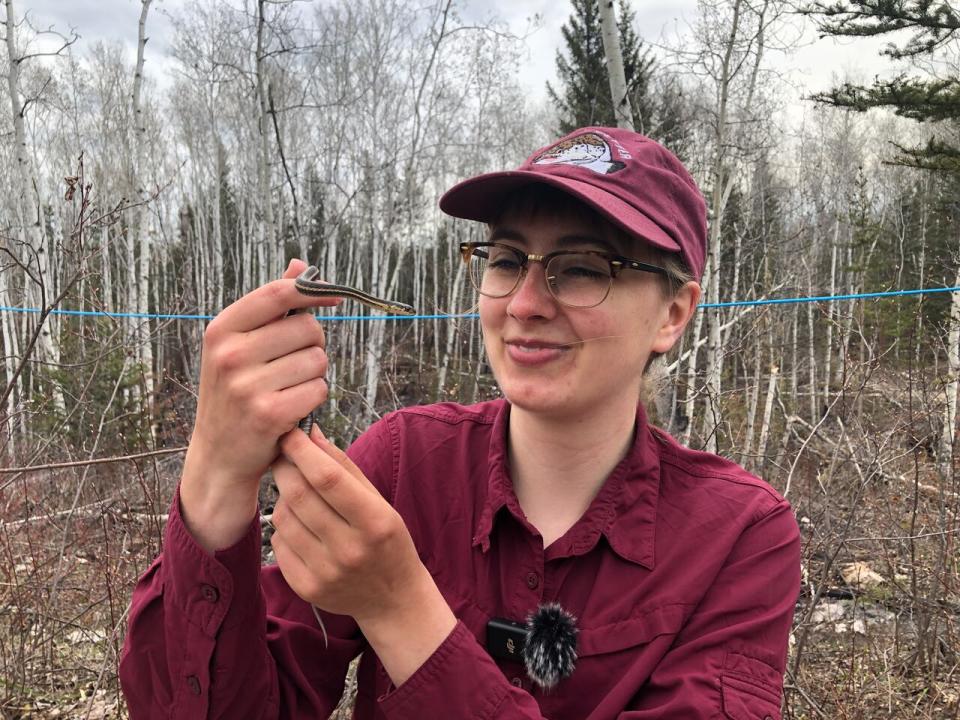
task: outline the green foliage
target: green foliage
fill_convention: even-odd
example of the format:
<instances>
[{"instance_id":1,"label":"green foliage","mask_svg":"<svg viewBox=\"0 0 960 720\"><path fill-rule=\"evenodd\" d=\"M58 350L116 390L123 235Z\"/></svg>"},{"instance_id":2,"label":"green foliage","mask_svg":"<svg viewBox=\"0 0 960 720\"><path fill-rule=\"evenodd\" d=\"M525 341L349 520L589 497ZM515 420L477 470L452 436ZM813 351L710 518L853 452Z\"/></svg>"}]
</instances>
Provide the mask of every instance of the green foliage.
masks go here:
<instances>
[{"instance_id":1,"label":"green foliage","mask_svg":"<svg viewBox=\"0 0 960 720\"><path fill-rule=\"evenodd\" d=\"M616 124L614 107L610 91L604 53L598 0L572 0L573 13L562 29L567 54L557 51L556 64L561 86L559 91L547 83L547 92L559 112L561 133L565 134L579 127L591 125L612 126ZM619 0L617 12L619 34L629 101L639 129L653 116L654 108L649 92L654 63L634 29L635 15L625 0Z\"/></svg>"},{"instance_id":2,"label":"green foliage","mask_svg":"<svg viewBox=\"0 0 960 720\"><path fill-rule=\"evenodd\" d=\"M891 43L882 53L895 59L932 54L954 38L960 28L960 15L949 2L934 2L930 0L848 0L831 4L815 2L805 8L802 13L817 16L819 29L824 35L843 36L876 36L904 30L912 31L913 35L905 44L898 46ZM869 87L846 83L828 92L815 95L817 101L862 112L877 107L889 107L899 115L921 122L932 121L960 121L960 82L954 77L919 79L902 75L890 81L877 80ZM960 172L960 148L941 140L932 140L925 146L912 148L896 145L901 153L898 163L923 169Z\"/></svg>"},{"instance_id":3,"label":"green foliage","mask_svg":"<svg viewBox=\"0 0 960 720\"><path fill-rule=\"evenodd\" d=\"M960 16L949 2L928 0L846 0L833 3L814 2L802 10L803 14L819 16L818 27L823 35L844 36L875 36L902 30L911 30L914 34L906 44L901 47L890 44L882 53L898 59L931 53L949 41L960 29Z\"/></svg>"},{"instance_id":4,"label":"green foliage","mask_svg":"<svg viewBox=\"0 0 960 720\"><path fill-rule=\"evenodd\" d=\"M140 440L148 437L149 423L146 411L136 399L142 378L141 368L128 360L118 321L108 318L86 319L64 324L60 339L61 357L78 359L70 364L38 368L34 380L38 385L33 404L39 434L57 433L62 446L81 452L92 450L96 441L98 454L106 454L113 451L126 452L141 445ZM59 409L53 401L52 386L58 386L64 395L65 407Z\"/></svg>"}]
</instances>

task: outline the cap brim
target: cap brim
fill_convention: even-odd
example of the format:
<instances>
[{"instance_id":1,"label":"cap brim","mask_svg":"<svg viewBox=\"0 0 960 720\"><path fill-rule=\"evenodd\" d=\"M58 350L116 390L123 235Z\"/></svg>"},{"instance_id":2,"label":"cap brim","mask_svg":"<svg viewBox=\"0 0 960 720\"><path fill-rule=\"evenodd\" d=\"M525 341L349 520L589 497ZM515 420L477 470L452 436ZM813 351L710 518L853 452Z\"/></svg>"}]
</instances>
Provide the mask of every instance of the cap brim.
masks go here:
<instances>
[{"instance_id":1,"label":"cap brim","mask_svg":"<svg viewBox=\"0 0 960 720\"><path fill-rule=\"evenodd\" d=\"M563 176L522 170L483 174L460 182L445 193L438 202L441 210L454 217L484 222L490 222L497 218L509 195L524 186L537 183L553 186L581 200L616 226L627 232L665 250L679 252L682 248L662 228L634 207L613 194L589 184Z\"/></svg>"}]
</instances>

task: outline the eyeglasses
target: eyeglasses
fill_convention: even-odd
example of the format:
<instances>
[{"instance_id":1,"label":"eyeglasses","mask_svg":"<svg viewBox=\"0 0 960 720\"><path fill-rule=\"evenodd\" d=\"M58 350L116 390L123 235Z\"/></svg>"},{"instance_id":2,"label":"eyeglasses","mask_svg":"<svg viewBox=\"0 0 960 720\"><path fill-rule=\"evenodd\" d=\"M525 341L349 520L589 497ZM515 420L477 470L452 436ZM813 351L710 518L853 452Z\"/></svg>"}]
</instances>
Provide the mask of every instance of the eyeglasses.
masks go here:
<instances>
[{"instance_id":1,"label":"eyeglasses","mask_svg":"<svg viewBox=\"0 0 960 720\"><path fill-rule=\"evenodd\" d=\"M470 280L480 294L494 298L503 298L513 293L521 283L527 272L531 262L540 262L544 267L548 288L552 296L562 305L578 308L595 307L604 301L609 293L614 279L624 268L669 276L667 269L613 254L599 251L576 251L560 250L543 255L527 253L513 246L497 242L467 242L460 245L461 254L469 269Z\"/></svg>"}]
</instances>

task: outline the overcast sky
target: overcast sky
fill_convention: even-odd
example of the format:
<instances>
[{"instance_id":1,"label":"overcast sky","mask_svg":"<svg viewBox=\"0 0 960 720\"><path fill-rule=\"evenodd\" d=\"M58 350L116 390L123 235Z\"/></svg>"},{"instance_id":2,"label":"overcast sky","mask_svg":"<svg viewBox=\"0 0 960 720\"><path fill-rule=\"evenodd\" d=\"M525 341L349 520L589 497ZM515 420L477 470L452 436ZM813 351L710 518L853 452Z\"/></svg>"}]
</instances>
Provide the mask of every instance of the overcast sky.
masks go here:
<instances>
[{"instance_id":1,"label":"overcast sky","mask_svg":"<svg viewBox=\"0 0 960 720\"><path fill-rule=\"evenodd\" d=\"M560 30L570 13L570 4L561 0L461 0L458 4L463 20L483 20L493 16L499 17L518 35L530 28L529 19L539 13L541 20L539 26L527 39L528 54L520 78L535 98L545 98L545 82L555 80L555 55L562 38ZM814 32L807 31L803 48L788 56L774 60L797 86L796 98L831 86L836 78L848 75L868 82L874 75L890 73L890 63L876 54L885 41L861 39L840 41L831 38L818 40ZM98 40L123 41L134 57L140 0L14 0L17 13L28 11L34 26L39 29L52 26L63 32L73 29L81 36L79 49ZM688 32L696 16L696 0L659 1L631 0L636 13L638 31L645 42L675 44ZM148 22L149 42L146 71L161 87L166 85L164 76L169 66L167 61L172 30L169 15L183 5L183 0L154 0Z\"/></svg>"}]
</instances>

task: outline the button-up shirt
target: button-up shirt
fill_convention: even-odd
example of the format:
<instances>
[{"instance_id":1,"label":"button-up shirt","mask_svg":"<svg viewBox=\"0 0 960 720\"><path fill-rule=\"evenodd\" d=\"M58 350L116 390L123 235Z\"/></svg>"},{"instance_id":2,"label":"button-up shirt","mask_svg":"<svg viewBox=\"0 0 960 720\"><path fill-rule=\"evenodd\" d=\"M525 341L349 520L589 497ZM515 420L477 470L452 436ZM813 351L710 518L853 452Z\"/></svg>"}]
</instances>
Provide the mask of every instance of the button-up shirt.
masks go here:
<instances>
[{"instance_id":1,"label":"button-up shirt","mask_svg":"<svg viewBox=\"0 0 960 720\"><path fill-rule=\"evenodd\" d=\"M683 447L664 432L649 426L641 406L631 449L606 480L582 517L547 548L519 505L510 476L506 439L511 405L499 400L468 406L446 404L402 409L379 420L350 447L349 455L403 517L422 559L459 621L453 631L416 672L396 688L350 617L322 614L330 644L326 644L311 606L292 592L276 566L260 566L260 525L256 520L236 545L211 554L201 549L184 526L175 497L166 528L163 553L143 575L134 591L120 673L132 720L209 718L314 720L327 717L340 699L349 660L363 652L358 672L356 720L445 719L659 720L712 718L779 719L782 682L792 616L799 589L799 532L789 504L768 485L727 460ZM577 619L577 658L574 671L548 691L531 682L521 661L491 657L485 648L487 623L492 617L521 621L544 603L557 603Z\"/></svg>"}]
</instances>

